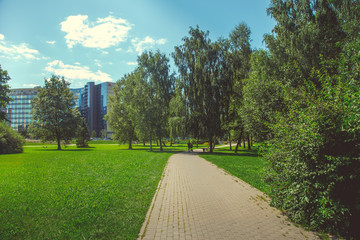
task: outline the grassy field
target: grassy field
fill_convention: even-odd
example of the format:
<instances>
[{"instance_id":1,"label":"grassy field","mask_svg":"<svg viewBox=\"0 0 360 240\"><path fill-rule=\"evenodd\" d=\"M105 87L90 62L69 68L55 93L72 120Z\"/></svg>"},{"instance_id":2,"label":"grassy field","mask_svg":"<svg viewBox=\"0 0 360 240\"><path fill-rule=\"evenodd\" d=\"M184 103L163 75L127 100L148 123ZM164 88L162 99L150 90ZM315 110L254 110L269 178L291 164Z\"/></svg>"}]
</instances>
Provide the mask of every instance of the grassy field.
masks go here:
<instances>
[{"instance_id":1,"label":"grassy field","mask_svg":"<svg viewBox=\"0 0 360 240\"><path fill-rule=\"evenodd\" d=\"M159 146L153 145L154 152L149 152L149 145L134 145L135 150L126 150L127 145L107 144L100 142L93 142L90 148L78 149L74 146L67 146L61 151L56 151L56 145L28 144L22 154L0 155L0 239L136 239L168 158L171 154L187 150L187 144L178 145L164 148L164 152L159 152ZM225 149L216 149L215 153L201 153L201 156L266 193L267 185L261 180L260 173L265 163L255 150L248 151L243 149L237 154Z\"/></svg>"},{"instance_id":2,"label":"grassy field","mask_svg":"<svg viewBox=\"0 0 360 240\"><path fill-rule=\"evenodd\" d=\"M201 157L213 163L224 170L248 183L254 187L267 194L269 186L262 180L262 173L263 169L266 165L266 161L259 155L256 147L252 150L248 150L240 147L238 153L236 154L227 147L222 149L215 149L214 153L201 153Z\"/></svg>"},{"instance_id":3,"label":"grassy field","mask_svg":"<svg viewBox=\"0 0 360 240\"><path fill-rule=\"evenodd\" d=\"M92 148L78 149L74 146L69 146L58 152L55 145L38 146L32 145L25 147L23 154L0 155L0 239L136 239L168 158L173 152L148 152L148 146L135 146L138 150L131 151L125 150L126 146L96 144ZM182 151L186 146L180 146L169 150Z\"/></svg>"}]
</instances>

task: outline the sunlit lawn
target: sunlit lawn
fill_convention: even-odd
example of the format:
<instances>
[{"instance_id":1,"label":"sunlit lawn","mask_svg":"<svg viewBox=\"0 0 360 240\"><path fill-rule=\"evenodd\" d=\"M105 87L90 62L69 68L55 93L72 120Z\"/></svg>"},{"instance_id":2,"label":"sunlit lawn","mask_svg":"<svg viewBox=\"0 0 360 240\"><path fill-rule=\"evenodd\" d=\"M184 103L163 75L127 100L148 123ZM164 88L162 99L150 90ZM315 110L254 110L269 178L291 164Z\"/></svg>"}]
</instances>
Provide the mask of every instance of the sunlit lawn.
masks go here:
<instances>
[{"instance_id":1,"label":"sunlit lawn","mask_svg":"<svg viewBox=\"0 0 360 240\"><path fill-rule=\"evenodd\" d=\"M163 152L159 152L159 147L153 144L153 152L149 152L149 143L145 147L141 144L133 146L135 150L127 150L128 145L106 144L93 142L90 148L78 149L74 146L63 146L64 150L56 151L56 145L27 144L23 154L0 155L0 239L136 239L169 156L174 153L188 150L186 144L165 147ZM213 154L205 153L201 156L266 193L266 188L259 175L266 162L253 151L241 150L238 154L234 154L228 150L217 150Z\"/></svg>"},{"instance_id":2,"label":"sunlit lawn","mask_svg":"<svg viewBox=\"0 0 360 240\"><path fill-rule=\"evenodd\" d=\"M26 147L23 154L0 155L0 239L136 239L168 158L174 151L183 151L187 146L175 147L171 149L165 148L166 152L160 153L159 151L149 152L147 147L140 145L135 146L138 150L128 151L126 145L120 147L116 145L94 144L92 148L78 149L74 146L69 146L58 152L55 145L39 146L33 145Z\"/></svg>"},{"instance_id":3,"label":"sunlit lawn","mask_svg":"<svg viewBox=\"0 0 360 240\"><path fill-rule=\"evenodd\" d=\"M266 161L259 155L256 147L252 150L248 150L240 147L238 153L236 154L227 147L227 148L214 149L214 153L201 153L201 157L202 157L218 166L218 167L222 168L231 174L239 178L248 183L254 187L267 194L269 187L262 179L263 170L266 165Z\"/></svg>"}]
</instances>

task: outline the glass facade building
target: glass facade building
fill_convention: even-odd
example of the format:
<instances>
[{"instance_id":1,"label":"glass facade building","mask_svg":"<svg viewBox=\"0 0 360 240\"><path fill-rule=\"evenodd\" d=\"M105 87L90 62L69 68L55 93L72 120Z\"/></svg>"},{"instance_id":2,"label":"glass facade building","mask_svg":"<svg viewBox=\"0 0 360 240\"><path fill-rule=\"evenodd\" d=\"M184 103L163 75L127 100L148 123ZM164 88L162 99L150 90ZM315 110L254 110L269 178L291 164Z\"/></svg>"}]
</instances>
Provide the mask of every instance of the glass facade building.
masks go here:
<instances>
[{"instance_id":1,"label":"glass facade building","mask_svg":"<svg viewBox=\"0 0 360 240\"><path fill-rule=\"evenodd\" d=\"M108 128L104 118L107 112L107 107L109 99L109 96L113 95L113 90L112 90L114 83L108 82L102 83L97 85L93 82L89 82L82 88L70 89L74 94L76 106L79 110L82 116L85 118L91 134L94 130L98 136L101 136L101 132L104 128L106 131L106 136L110 137L111 132ZM32 120L31 110L32 108L32 100L36 97L40 86L35 88L12 89L9 95L12 99L9 103L6 109L7 117L10 122L10 126L17 131L21 128L26 129Z\"/></svg>"},{"instance_id":2,"label":"glass facade building","mask_svg":"<svg viewBox=\"0 0 360 240\"><path fill-rule=\"evenodd\" d=\"M26 129L31 122L32 116L31 112L32 108L32 101L37 95L39 88L31 88L15 89L11 90L9 96L13 99L9 103L6 110L7 115L7 119L8 119L12 128L17 131L22 128L22 129Z\"/></svg>"},{"instance_id":3,"label":"glass facade building","mask_svg":"<svg viewBox=\"0 0 360 240\"><path fill-rule=\"evenodd\" d=\"M101 136L101 131L106 129L106 136L110 137L111 132L106 123L104 119L107 112L107 107L109 99L109 96L113 95L113 87L114 83L108 82L103 83L95 85L94 82L89 82L81 89L72 89L75 96L77 96L76 104L82 115L86 120L88 124L90 133L94 131L96 132L97 136Z\"/></svg>"}]
</instances>

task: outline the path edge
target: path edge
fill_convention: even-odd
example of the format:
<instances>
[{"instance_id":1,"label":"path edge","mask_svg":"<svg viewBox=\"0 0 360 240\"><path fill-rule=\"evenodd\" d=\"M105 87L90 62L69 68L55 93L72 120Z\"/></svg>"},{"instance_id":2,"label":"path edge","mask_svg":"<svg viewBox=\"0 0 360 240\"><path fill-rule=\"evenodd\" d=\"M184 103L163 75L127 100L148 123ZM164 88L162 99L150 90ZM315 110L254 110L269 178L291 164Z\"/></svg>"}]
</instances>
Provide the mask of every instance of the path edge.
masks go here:
<instances>
[{"instance_id":1,"label":"path edge","mask_svg":"<svg viewBox=\"0 0 360 240\"><path fill-rule=\"evenodd\" d=\"M168 159L164 169L160 180L157 187L151 203L146 215L145 219L138 235L138 236L137 240L140 240L144 238L150 219L150 217L154 208L155 203L159 193L161 185L165 176L167 168L168 168L169 159L170 159L172 155L168 158Z\"/></svg>"}]
</instances>

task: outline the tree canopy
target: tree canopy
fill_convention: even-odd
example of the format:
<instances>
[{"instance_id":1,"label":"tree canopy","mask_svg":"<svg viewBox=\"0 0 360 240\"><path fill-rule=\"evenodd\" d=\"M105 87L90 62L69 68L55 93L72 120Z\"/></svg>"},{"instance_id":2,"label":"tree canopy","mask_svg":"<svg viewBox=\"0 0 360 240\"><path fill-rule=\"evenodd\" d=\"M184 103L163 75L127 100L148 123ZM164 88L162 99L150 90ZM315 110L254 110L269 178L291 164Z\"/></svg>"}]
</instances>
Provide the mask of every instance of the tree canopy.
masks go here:
<instances>
[{"instance_id":1,"label":"tree canopy","mask_svg":"<svg viewBox=\"0 0 360 240\"><path fill-rule=\"evenodd\" d=\"M75 103L73 94L69 88L69 83L67 83L63 77L53 75L50 79L45 79L44 88L39 89L37 97L33 101L32 116L33 114L33 121L30 127L33 136L38 137L45 141L56 141L58 145L58 150L61 150L61 140L69 140L75 137L80 115L76 107L74 109Z\"/></svg>"},{"instance_id":2,"label":"tree canopy","mask_svg":"<svg viewBox=\"0 0 360 240\"><path fill-rule=\"evenodd\" d=\"M10 100L11 100L9 96L7 95L10 93L10 89L8 84L6 83L11 79L7 71L2 69L1 64L0 66L0 121L4 121L2 120L6 119L6 112L5 112L2 110L7 108L6 107Z\"/></svg>"}]
</instances>

